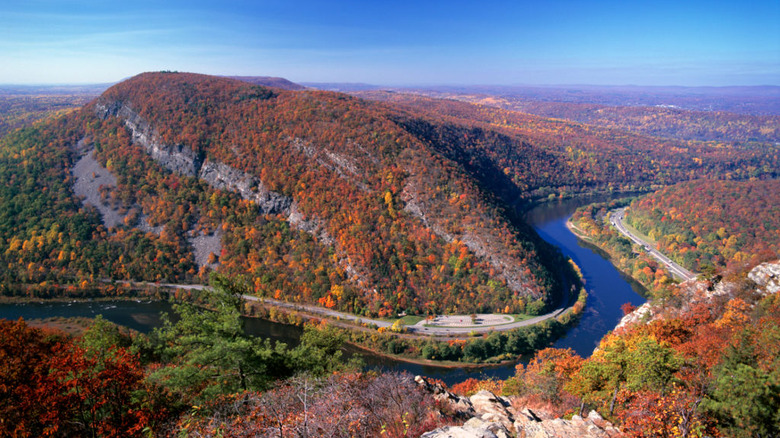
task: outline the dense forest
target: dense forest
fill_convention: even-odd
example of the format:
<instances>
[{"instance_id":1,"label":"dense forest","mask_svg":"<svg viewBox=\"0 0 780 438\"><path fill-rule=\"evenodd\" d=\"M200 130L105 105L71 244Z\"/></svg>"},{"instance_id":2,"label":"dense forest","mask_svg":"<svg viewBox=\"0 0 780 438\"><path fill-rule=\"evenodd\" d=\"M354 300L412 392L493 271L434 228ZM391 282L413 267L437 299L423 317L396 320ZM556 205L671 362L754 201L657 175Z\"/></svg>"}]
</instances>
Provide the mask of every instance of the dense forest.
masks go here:
<instances>
[{"instance_id":1,"label":"dense forest","mask_svg":"<svg viewBox=\"0 0 780 438\"><path fill-rule=\"evenodd\" d=\"M283 299L321 304L360 314L387 316L405 310L411 313L488 311L521 312L548 304L559 277L549 267L558 256L525 228L516 228L506 210L456 162L423 145L386 116L378 105L334 93L273 90L234 80L195 75L161 73L144 75L109 89L97 102L56 121L12 133L2 139L5 219L2 232L5 290L21 285L96 283L104 279L187 282L202 279L213 264L199 266L191 255L190 238L217 233L222 236L222 250L210 257L223 272L251 275L256 293ZM282 201L280 209L265 211L230 190L181 171L170 172L162 161L152 159L124 125L104 108L129 108L153 128L154 141L191 151L198 165L214 163L255 179L257 190ZM102 200L126 216L118 226L103 225L99 212L81 205L70 190L76 176L69 172L86 148L116 179L116 185L100 187Z\"/></svg>"},{"instance_id":2,"label":"dense forest","mask_svg":"<svg viewBox=\"0 0 780 438\"><path fill-rule=\"evenodd\" d=\"M397 107L408 109L412 113L398 116L403 119L421 117L453 129L470 127L470 135L479 134L492 140L472 143L468 157L485 157L498 169L505 173L527 198L540 198L550 195L567 195L598 190L617 190L628 191L651 190L681 181L700 178L723 179L739 179L777 177L780 163L780 148L773 144L687 141L656 138L564 120L550 119L497 108L450 100L428 98L417 95L381 92L369 92L358 94L366 98L392 103Z\"/></svg>"},{"instance_id":3,"label":"dense forest","mask_svg":"<svg viewBox=\"0 0 780 438\"><path fill-rule=\"evenodd\" d=\"M56 286L68 293L109 280L204 282L210 270L249 277L257 295L315 304L364 315L386 317L402 313L539 312L557 300L562 257L534 233L517 214L517 206L533 200L603 190L644 190L697 177L736 179L775 177L780 164L778 147L664 140L459 102L404 96L379 96L387 102L377 103L331 92L274 89L232 79L180 73L148 73L116 85L80 111L3 136L0 151L1 202L0 257L4 266L0 287L6 293L34 295ZM87 176L73 170L86 159L96 160L91 176L96 181L103 210L81 204L72 186ZM197 240L210 238L220 243L207 256L195 257ZM106 223L105 208L114 211L122 220ZM101 168L117 181L100 180Z\"/></svg>"},{"instance_id":4,"label":"dense forest","mask_svg":"<svg viewBox=\"0 0 780 438\"><path fill-rule=\"evenodd\" d=\"M570 350L550 349L540 350L527 366L518 365L516 376L504 381L486 380L468 380L454 387L455 391L468 394L483 388L508 395L520 395L518 404L557 416L581 413L584 408L594 407L617 424L629 437L679 437L706 436L755 437L774 436L780 432L780 381L779 362L780 311L777 293L761 297L744 284L737 287L737 292L718 298L701 301L693 307L684 302L680 307L667 306L665 315L650 322L641 322L621 328L605 336L592 356L583 359Z\"/></svg>"},{"instance_id":5,"label":"dense forest","mask_svg":"<svg viewBox=\"0 0 780 438\"><path fill-rule=\"evenodd\" d=\"M575 231L585 239L608 252L613 262L647 287L652 299L622 325L605 337L591 357L583 359L566 350L542 350L527 367L519 366L516 378L505 381L469 381L459 390L468 392L481 387L518 392L530 403L556 410L559 416L584 404L593 404L624 428L629 436L718 436L757 437L777 435L780 422L780 375L777 371L780 324L777 291L757 286L747 273L761 261L772 260L777 270L777 194L780 188L777 180L723 181L701 180L681 183L638 198L593 205L579 209L571 219ZM704 274L703 280L675 285L663 269L608 224L608 211L628 205L632 224L657 242L659 250ZM623 306L626 313L636 310L630 305Z\"/></svg>"},{"instance_id":6,"label":"dense forest","mask_svg":"<svg viewBox=\"0 0 780 438\"><path fill-rule=\"evenodd\" d=\"M631 204L627 219L630 224L657 242L658 249L690 269L697 271L727 268L733 271L740 271L764 261L780 259L780 180L758 181L723 181L701 180L671 186L640 198Z\"/></svg>"},{"instance_id":7,"label":"dense forest","mask_svg":"<svg viewBox=\"0 0 780 438\"><path fill-rule=\"evenodd\" d=\"M499 361L542 349L507 381L470 379L452 389L467 395L483 387L514 398L516 404L563 417L595 408L630 436L773 436L780 433L780 304L777 293L760 293L744 273L758 262L778 258L780 148L748 140L752 128L726 124L723 141L706 125L688 126L702 135L647 132L667 139L625 132L626 126L599 127L466 103L390 93L368 93L374 102L332 92L275 89L231 79L189 74L144 74L113 87L84 107L0 137L0 289L5 295L39 296L126 293L121 281L205 283L214 269L229 276L213 276L215 290L200 293L198 305L178 304L175 315L149 336L126 332L100 319L84 335L73 337L17 322L0 322L0 434L21 436L240 435L415 436L455 420L447 408L421 392L408 376L357 372L359 364L341 361L340 345L348 340L387 353L434 360ZM679 262L708 274L730 272L728 284L709 274L706 282L675 285L666 271L608 227L607 212L629 201L587 206L572 217L578 233L609 253L615 263L649 288L655 312L607 335L589 359L567 350L543 349L584 311L584 292L572 311L534 326L462 340L411 339L371 330L349 330L308 322L299 346L291 347L245 336L239 315L247 310L241 292L373 316L476 312L539 313L552 304L570 265L524 223L516 208L541 200L600 191L646 191L669 186L631 202L627 219ZM74 187L91 177L102 206L85 204ZM212 237L220 243L206 259L197 255L196 241ZM257 312L272 319L294 318L270 307ZM90 159L96 164L83 175L74 169ZM674 111L647 123L665 126ZM109 223L106 208L122 219Z\"/></svg>"}]
</instances>

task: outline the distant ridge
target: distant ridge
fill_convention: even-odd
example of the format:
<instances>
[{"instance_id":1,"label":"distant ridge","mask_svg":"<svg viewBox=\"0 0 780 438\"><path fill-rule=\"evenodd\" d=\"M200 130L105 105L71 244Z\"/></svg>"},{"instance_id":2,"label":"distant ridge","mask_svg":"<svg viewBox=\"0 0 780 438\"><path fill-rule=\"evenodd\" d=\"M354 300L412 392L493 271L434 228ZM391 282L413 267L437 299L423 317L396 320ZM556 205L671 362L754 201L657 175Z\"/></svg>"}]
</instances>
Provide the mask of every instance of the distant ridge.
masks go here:
<instances>
[{"instance_id":1,"label":"distant ridge","mask_svg":"<svg viewBox=\"0 0 780 438\"><path fill-rule=\"evenodd\" d=\"M310 82L306 82L304 85L311 88L327 91L346 92L369 91L389 88L388 87L377 85L362 83L330 83Z\"/></svg>"},{"instance_id":2,"label":"distant ridge","mask_svg":"<svg viewBox=\"0 0 780 438\"><path fill-rule=\"evenodd\" d=\"M265 86L288 90L295 91L306 90L305 86L292 82L284 78L264 76L229 76L229 78L235 79L252 84Z\"/></svg>"}]
</instances>

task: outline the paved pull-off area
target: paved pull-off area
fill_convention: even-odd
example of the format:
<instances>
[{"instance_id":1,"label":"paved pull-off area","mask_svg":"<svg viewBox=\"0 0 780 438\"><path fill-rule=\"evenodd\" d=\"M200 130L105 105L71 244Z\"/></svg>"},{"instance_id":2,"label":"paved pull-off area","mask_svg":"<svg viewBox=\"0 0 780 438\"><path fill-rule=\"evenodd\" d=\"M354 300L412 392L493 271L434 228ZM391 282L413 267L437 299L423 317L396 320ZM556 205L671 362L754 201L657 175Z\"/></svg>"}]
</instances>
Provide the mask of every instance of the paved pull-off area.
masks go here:
<instances>
[{"instance_id":1,"label":"paved pull-off area","mask_svg":"<svg viewBox=\"0 0 780 438\"><path fill-rule=\"evenodd\" d=\"M623 222L627 208L626 207L612 211L610 216L612 225L621 233L637 244L643 247L645 251L665 265L674 276L684 281L695 279L697 275L679 265L652 247L650 243L643 240L627 230Z\"/></svg>"},{"instance_id":2,"label":"paved pull-off area","mask_svg":"<svg viewBox=\"0 0 780 438\"><path fill-rule=\"evenodd\" d=\"M539 323L551 318L556 317L572 307L561 307L549 313L520 321L516 321L513 316L501 314L478 314L474 321L470 315L439 315L433 321L423 320L414 325L404 326L407 332L413 334L439 336L461 336L473 333L484 333L492 331L503 331ZM249 295L241 295L244 300L263 303L274 306L337 319L375 325L388 328L392 326L392 322L368 318L311 305L292 303L266 298ZM187 290L204 290L210 286L161 283L143 283L143 284L166 288L171 288Z\"/></svg>"}]
</instances>

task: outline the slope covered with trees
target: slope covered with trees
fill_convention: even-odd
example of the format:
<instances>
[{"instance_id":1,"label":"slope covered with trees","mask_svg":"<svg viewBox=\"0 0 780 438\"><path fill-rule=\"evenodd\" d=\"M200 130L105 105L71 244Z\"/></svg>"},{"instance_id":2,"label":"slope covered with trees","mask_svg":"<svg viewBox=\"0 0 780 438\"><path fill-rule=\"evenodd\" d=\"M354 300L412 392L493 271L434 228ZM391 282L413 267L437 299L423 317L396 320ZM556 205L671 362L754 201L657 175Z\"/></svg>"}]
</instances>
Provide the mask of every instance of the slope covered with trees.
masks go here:
<instances>
[{"instance_id":1,"label":"slope covered with trees","mask_svg":"<svg viewBox=\"0 0 780 438\"><path fill-rule=\"evenodd\" d=\"M630 224L657 242L658 249L690 269L698 271L727 268L738 270L754 266L760 262L777 259L780 254L780 180L754 181L722 181L700 180L668 187L638 199L631 204L627 217Z\"/></svg>"},{"instance_id":2,"label":"slope covered with trees","mask_svg":"<svg viewBox=\"0 0 780 438\"><path fill-rule=\"evenodd\" d=\"M3 139L4 200L3 261L10 268L3 272L5 289L22 284L92 282L108 279L195 281L209 270L194 263L189 238L216 232L222 236L223 248L217 256L222 272L248 274L258 294L294 301L316 303L361 314L385 316L405 310L411 313L488 311L523 312L530 303L549 303L560 279L551 267L558 256L513 217L487 185L477 182L461 163L407 133L382 106L335 93L274 90L230 79L188 74L160 73L142 75L113 87L81 111L33 129L20 131ZM100 188L104 200L126 214L124 223L112 228L101 224L100 215L73 197L71 168L85 150L117 178L117 185ZM254 187L242 194L235 193L236 178L251 180ZM267 209L251 201L263 196L279 203ZM224 173L210 180L197 174L206 167ZM175 167L170 163L189 156L189 168ZM158 232L140 231L142 221ZM38 210L51 219L39 221Z\"/></svg>"},{"instance_id":3,"label":"slope covered with trees","mask_svg":"<svg viewBox=\"0 0 780 438\"><path fill-rule=\"evenodd\" d=\"M502 171L527 199L600 190L645 191L691 179L747 179L753 177L777 177L780 163L780 148L773 144L687 141L655 138L615 129L602 128L565 120L552 119L486 106L451 100L435 99L409 94L378 92L367 92L358 94L366 98L393 103L396 107L405 108L409 112L398 114L401 120L424 118L427 123L434 123L464 138L477 135L482 141L466 141L468 154L464 156L466 162L473 162L475 157L488 160L496 169Z\"/></svg>"},{"instance_id":4,"label":"slope covered with trees","mask_svg":"<svg viewBox=\"0 0 780 438\"><path fill-rule=\"evenodd\" d=\"M409 376L393 374L382 375L358 373L355 366L341 362L342 337L326 326L307 325L297 348L245 335L241 318L240 288L223 278L215 280L215 290L199 297L208 309L184 303L176 306L176 322L169 321L149 335L130 332L98 318L82 336L74 337L45 329L32 328L23 321L0 320L0 428L0 436L99 436L104 437L210 435L238 436L251 433L266 436L280 435L375 436L388 432L393 436L417 436L449 420L438 413L435 401L418 389Z\"/></svg>"},{"instance_id":5,"label":"slope covered with trees","mask_svg":"<svg viewBox=\"0 0 780 438\"><path fill-rule=\"evenodd\" d=\"M581 358L569 349L546 349L539 351L527 365L518 365L516 375L504 381L470 379L452 389L464 393L485 389L517 396L516 405L529 407L541 415L565 416L595 409L619 426L629 437L679 437L712 436L754 437L775 436L780 430L780 378L778 352L780 345L779 294L755 289L755 285L743 279L734 283L719 285L720 291L714 294L703 284L689 283L673 289L674 298L653 306L650 319L640 317L606 335L590 357Z\"/></svg>"},{"instance_id":6,"label":"slope covered with trees","mask_svg":"<svg viewBox=\"0 0 780 438\"><path fill-rule=\"evenodd\" d=\"M729 178L774 177L780 167L780 153L776 147L668 141L458 102L403 96L383 96L387 103L371 102L332 92L276 90L232 79L180 73L146 73L117 85L77 113L5 136L0 154L0 176L3 182L0 256L3 265L1 289L19 292L59 285L99 285L105 279L185 282L204 281L209 269L248 276L257 294L286 300L318 304L359 314L378 316L410 313L538 311L555 300L554 293L560 290L560 255L541 240L515 213L516 205L530 200L598 190L643 190L696 177ZM103 224L99 212L80 203L73 193L72 167L86 152L116 178L116 185L105 184L99 189L102 200L125 216L117 226ZM193 239L216 235L223 246L204 263L193 256Z\"/></svg>"}]
</instances>

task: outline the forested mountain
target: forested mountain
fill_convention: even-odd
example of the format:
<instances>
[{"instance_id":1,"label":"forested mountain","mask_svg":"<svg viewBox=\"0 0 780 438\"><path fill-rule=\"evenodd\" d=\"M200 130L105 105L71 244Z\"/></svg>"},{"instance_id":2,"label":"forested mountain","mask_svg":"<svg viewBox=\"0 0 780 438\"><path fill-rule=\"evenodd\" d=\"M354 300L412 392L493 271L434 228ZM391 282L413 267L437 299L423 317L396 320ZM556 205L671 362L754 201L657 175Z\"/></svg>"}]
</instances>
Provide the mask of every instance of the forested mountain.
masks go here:
<instances>
[{"instance_id":1,"label":"forested mountain","mask_svg":"<svg viewBox=\"0 0 780 438\"><path fill-rule=\"evenodd\" d=\"M722 181L700 180L671 186L641 198L631 204L627 218L631 224L657 242L658 248L688 268L700 271L704 268L720 270L727 267L738 272L762 262L780 258L780 180L758 181Z\"/></svg>"},{"instance_id":2,"label":"forested mountain","mask_svg":"<svg viewBox=\"0 0 780 438\"><path fill-rule=\"evenodd\" d=\"M540 197L552 193L575 193L597 189L620 190L644 190L685 180L702 178L721 179L745 179L753 177L777 177L780 163L780 148L773 144L707 142L664 139L629 133L622 130L597 127L572 121L552 119L481 105L444 99L436 99L410 94L375 91L358 93L361 97L392 103L411 112L406 118L420 118L455 131L461 129L460 137L481 136L480 140L468 139L469 161L475 156L485 157L497 166L528 197ZM467 134L463 127L468 127L472 130Z\"/></svg>"},{"instance_id":3,"label":"forested mountain","mask_svg":"<svg viewBox=\"0 0 780 438\"><path fill-rule=\"evenodd\" d=\"M194 282L218 261L221 272L248 275L258 294L296 301L311 302L358 313L385 315L404 310L412 312L512 311L539 310L555 288L559 277L543 264L553 264L555 255L526 229L516 227L488 187L477 184L460 164L424 144L393 120L385 107L336 93L271 89L235 80L189 74L157 73L141 75L115 86L78 113L7 136L2 141L3 217L3 284L6 289L21 284L95 282L102 279ZM82 206L72 191L84 178L99 181L101 211ZM206 263L198 262L192 252L198 238L220 237L223 246ZM91 174L78 173L85 161L94 160ZM112 210L120 219L104 223ZM539 252L548 252L546 262L540 259ZM109 171L100 181L102 169Z\"/></svg>"},{"instance_id":4,"label":"forested mountain","mask_svg":"<svg viewBox=\"0 0 780 438\"><path fill-rule=\"evenodd\" d=\"M311 400L311 425L326 429L346 406L373 413L370 422L355 420L354 427L366 436L393 429L404 435L450 422L406 380L388 376L335 374L339 336L308 327L300 348L288 349L240 336L241 292L375 316L409 313L540 312L562 288L563 260L522 221L515 208L540 199L597 191L666 189L632 203L629 217L665 249L700 267L706 263L738 269L777 255L777 181L780 151L775 144L664 139L467 103L385 92L365 93L374 101L332 92L271 88L236 79L177 73L146 73L116 85L80 109L0 137L0 291L6 294L85 294L92 288L107 289L109 280L203 282L212 269L238 278L227 314L183 307L182 319L147 338L125 339L100 326L78 340L62 339L18 323L2 325L7 357L36 359L4 370L15 379L0 410L18 417L3 430L48 430L49 424L67 424L73 434L86 430L120 430L135 434L142 427L223 431L189 406L213 413L234 405L239 390L248 416L225 413L227 427L277 427L282 431L300 423L301 394L310 394L310 380L291 380L264 394L271 380L303 369L314 373L318 391ZM667 291L648 324L628 325L607 336L591 358L581 359L568 350L544 350L506 382L470 382L459 389L486 386L562 414L595 406L632 435L701 433L715 436L745 430L762 436L776 432L778 295L740 278L730 285L691 282L678 287L657 276ZM20 401L36 390L51 403L50 418ZM391 387L406 388L397 409L378 396ZM71 421L99 404L106 407L89 422ZM488 345L503 334L495 334L468 345ZM429 345L423 356L444 354Z\"/></svg>"},{"instance_id":5,"label":"forested mountain","mask_svg":"<svg viewBox=\"0 0 780 438\"><path fill-rule=\"evenodd\" d=\"M386 316L400 312L538 312L559 288L559 257L515 213L515 205L531 199L597 190L637 190L699 177L724 178L774 177L780 167L780 154L776 147L669 141L463 103L384 94L382 104L332 92L267 88L233 79L181 73L146 73L116 85L78 112L3 137L0 157L2 218L0 225L2 288L8 291L31 284L98 285L106 279L185 282L204 281L209 270L246 275L259 295L326 306L360 314Z\"/></svg>"},{"instance_id":6,"label":"forested mountain","mask_svg":"<svg viewBox=\"0 0 780 438\"><path fill-rule=\"evenodd\" d=\"M230 78L257 85L288 90L298 91L306 89L305 86L292 82L284 78L264 76L230 76Z\"/></svg>"}]
</instances>

